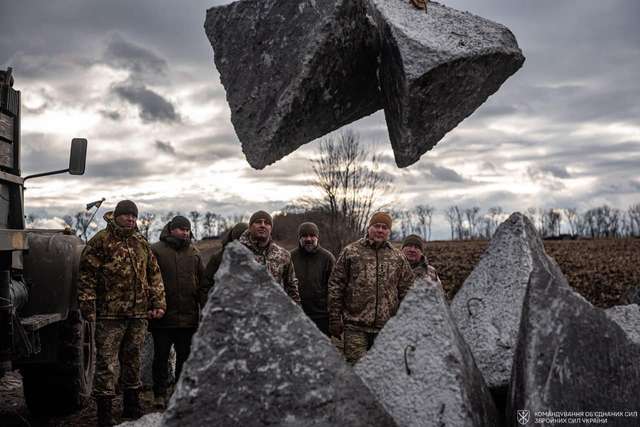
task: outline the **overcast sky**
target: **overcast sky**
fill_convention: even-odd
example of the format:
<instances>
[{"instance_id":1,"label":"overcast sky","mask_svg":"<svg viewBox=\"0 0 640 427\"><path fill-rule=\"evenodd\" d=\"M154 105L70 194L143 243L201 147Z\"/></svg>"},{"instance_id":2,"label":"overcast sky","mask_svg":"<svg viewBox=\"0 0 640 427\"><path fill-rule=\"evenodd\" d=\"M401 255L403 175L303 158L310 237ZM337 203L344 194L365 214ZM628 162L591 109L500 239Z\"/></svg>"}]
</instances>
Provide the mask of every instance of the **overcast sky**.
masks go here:
<instances>
[{"instance_id":1,"label":"overcast sky","mask_svg":"<svg viewBox=\"0 0 640 427\"><path fill-rule=\"evenodd\" d=\"M195 210L232 214L263 208L273 211L312 191L306 183L311 176L309 158L318 151L316 141L261 171L253 171L245 161L230 121L224 91L213 63L213 53L203 28L206 9L230 1L97 0L0 1L0 67L14 67L15 87L23 93L23 174L66 168L70 139L83 136L90 141L85 177L59 176L29 181L25 199L28 211L51 216L80 211L86 203L105 196L107 209L123 198L134 199L142 211ZM640 26L640 2L636 0L482 0L451 0L443 3L504 24L513 31L526 58L523 68L504 83L500 90L413 166L399 170L391 160L384 168L394 176L395 205L409 208L419 204L430 204L442 211L449 205L490 207L501 206L508 212L535 207L575 207L582 210L605 203L623 209L640 201ZM392 155L382 112L349 125L391 159ZM437 239L449 234L443 217L434 218Z\"/></svg>"}]
</instances>

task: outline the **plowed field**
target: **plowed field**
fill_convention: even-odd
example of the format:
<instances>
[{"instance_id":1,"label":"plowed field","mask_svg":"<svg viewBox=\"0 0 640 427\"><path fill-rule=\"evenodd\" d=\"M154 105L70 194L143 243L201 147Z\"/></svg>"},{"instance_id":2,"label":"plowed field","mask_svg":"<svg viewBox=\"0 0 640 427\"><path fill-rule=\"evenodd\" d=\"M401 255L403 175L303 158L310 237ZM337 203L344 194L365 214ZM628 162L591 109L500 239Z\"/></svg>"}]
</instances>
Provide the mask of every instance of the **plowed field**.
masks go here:
<instances>
[{"instance_id":1,"label":"plowed field","mask_svg":"<svg viewBox=\"0 0 640 427\"><path fill-rule=\"evenodd\" d=\"M570 285L594 305L603 308L625 303L625 297L631 288L640 286L640 239L600 239L598 240L578 240L546 241L544 243L546 253L553 257L560 266ZM473 269L489 243L485 241L444 241L429 243L427 253L430 261L436 268L449 297L453 296Z\"/></svg>"}]
</instances>

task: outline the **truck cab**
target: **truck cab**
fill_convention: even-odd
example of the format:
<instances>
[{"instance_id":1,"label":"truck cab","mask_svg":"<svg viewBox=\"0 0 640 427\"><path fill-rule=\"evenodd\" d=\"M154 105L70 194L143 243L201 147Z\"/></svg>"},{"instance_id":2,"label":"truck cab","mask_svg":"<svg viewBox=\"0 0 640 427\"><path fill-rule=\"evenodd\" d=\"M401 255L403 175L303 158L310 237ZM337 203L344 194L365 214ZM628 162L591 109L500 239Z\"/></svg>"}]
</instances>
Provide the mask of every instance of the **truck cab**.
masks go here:
<instances>
[{"instance_id":1,"label":"truck cab","mask_svg":"<svg viewBox=\"0 0 640 427\"><path fill-rule=\"evenodd\" d=\"M8 371L19 369L22 375L26 403L31 412L46 414L64 414L80 408L91 391L94 361L93 324L82 319L76 302L76 282L79 260L83 246L82 241L75 235L66 234L61 230L30 230L25 228L23 195L25 180L59 173L84 174L87 144L86 139L73 138L69 168L22 177L20 158L21 140L20 136L21 110L20 91L13 89L12 69L0 70L0 378Z\"/></svg>"}]
</instances>

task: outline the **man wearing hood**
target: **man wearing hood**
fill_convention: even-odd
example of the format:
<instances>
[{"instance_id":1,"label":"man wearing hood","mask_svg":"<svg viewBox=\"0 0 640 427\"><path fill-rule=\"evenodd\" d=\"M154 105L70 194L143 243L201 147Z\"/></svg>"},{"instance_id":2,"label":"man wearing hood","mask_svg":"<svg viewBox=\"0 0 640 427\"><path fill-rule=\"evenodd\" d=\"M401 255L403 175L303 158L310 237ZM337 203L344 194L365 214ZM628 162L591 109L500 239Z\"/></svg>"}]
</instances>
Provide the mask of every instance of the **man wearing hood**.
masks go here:
<instances>
[{"instance_id":1,"label":"man wearing hood","mask_svg":"<svg viewBox=\"0 0 640 427\"><path fill-rule=\"evenodd\" d=\"M115 392L116 374L119 355L122 362L121 384L123 391L123 418L139 418L143 413L140 401L140 393L142 386L140 375L140 358L147 328L147 318L156 319L163 317L166 308L164 288L158 263L147 241L139 232L136 225L138 210L133 201L123 200L118 203L114 212L108 212L103 216L108 226L96 234L87 244L81 256L78 286L78 299L79 307L84 318L96 322L95 338L96 350L96 364L94 382L94 394L96 398L98 413L98 425L113 425L112 402Z\"/></svg>"},{"instance_id":2,"label":"man wearing hood","mask_svg":"<svg viewBox=\"0 0 640 427\"><path fill-rule=\"evenodd\" d=\"M329 326L331 336L340 337L343 333L344 352L347 362L353 365L365 354L372 345L378 333L395 313L414 281L414 275L408 262L401 252L392 246L389 240L392 223L391 216L384 212L377 212L371 217L367 231L367 236L345 247L339 256L329 281Z\"/></svg>"},{"instance_id":3,"label":"man wearing hood","mask_svg":"<svg viewBox=\"0 0 640 427\"><path fill-rule=\"evenodd\" d=\"M329 326L327 305L328 285L329 278L335 262L335 257L328 251L319 245L319 230L316 224L312 222L303 222L298 229L298 247L291 251L291 256L298 281L303 310L325 335L329 336Z\"/></svg>"},{"instance_id":4,"label":"man wearing hood","mask_svg":"<svg viewBox=\"0 0 640 427\"><path fill-rule=\"evenodd\" d=\"M425 242L420 236L413 234L405 238L402 245L402 251L409 262L416 278L425 277L435 282L440 283L440 281L436 269L432 266L428 264L425 252Z\"/></svg>"},{"instance_id":5,"label":"man wearing hood","mask_svg":"<svg viewBox=\"0 0 640 427\"><path fill-rule=\"evenodd\" d=\"M213 254L206 267L204 274L206 286L206 294L215 286L215 276L221 264L225 247L233 241L238 240L244 231L248 229L248 223L240 222L235 225L232 229L228 231L222 241L222 247L217 252ZM207 296L205 294L205 302Z\"/></svg>"},{"instance_id":6,"label":"man wearing hood","mask_svg":"<svg viewBox=\"0 0 640 427\"><path fill-rule=\"evenodd\" d=\"M271 238L271 234L273 222L271 216L266 211L257 211L251 217L249 223L249 228L240 236L239 241L253 253L257 262L266 266L268 270L276 282L281 285L292 300L297 304L301 303L295 271L289 252L275 243Z\"/></svg>"},{"instance_id":7,"label":"man wearing hood","mask_svg":"<svg viewBox=\"0 0 640 427\"><path fill-rule=\"evenodd\" d=\"M150 325L154 346L154 355L152 369L154 398L154 405L159 408L164 408L167 399L168 377L168 364L170 351L172 344L176 352L176 370L175 377L177 382L180 375L182 367L189 355L192 337L197 330L200 310L206 302L206 294L203 277L204 267L200 253L191 240L191 223L185 216L176 216L163 227L160 237L160 241L152 245L151 248L158 261L166 294L167 309L165 315L160 319L151 321Z\"/></svg>"}]
</instances>

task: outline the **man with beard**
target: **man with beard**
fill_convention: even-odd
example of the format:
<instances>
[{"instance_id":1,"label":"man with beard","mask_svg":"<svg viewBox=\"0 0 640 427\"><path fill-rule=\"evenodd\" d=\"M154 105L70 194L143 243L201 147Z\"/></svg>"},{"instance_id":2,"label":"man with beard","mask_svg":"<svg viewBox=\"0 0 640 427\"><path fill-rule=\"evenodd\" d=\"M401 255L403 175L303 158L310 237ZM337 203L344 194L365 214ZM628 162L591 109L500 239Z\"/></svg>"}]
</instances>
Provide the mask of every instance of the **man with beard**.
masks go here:
<instances>
[{"instance_id":1,"label":"man with beard","mask_svg":"<svg viewBox=\"0 0 640 427\"><path fill-rule=\"evenodd\" d=\"M251 217L249 223L249 228L240 236L239 241L253 253L257 262L266 266L268 270L276 282L281 285L292 300L297 304L301 303L299 294L298 285L293 264L289 252L275 243L271 238L271 234L273 222L271 215L264 211L257 211Z\"/></svg>"},{"instance_id":2,"label":"man with beard","mask_svg":"<svg viewBox=\"0 0 640 427\"><path fill-rule=\"evenodd\" d=\"M164 408L167 399L168 363L171 346L174 346L176 354L176 368L175 377L177 382L184 363L189 355L192 337L197 330L200 310L206 302L206 293L204 279L204 266L199 252L191 240L191 225L189 220L183 216L175 216L163 229L160 236L160 241L152 245L151 248L158 261L165 289L167 309L163 319L150 321L150 329L153 337L154 355L152 369L154 398L154 405L158 408Z\"/></svg>"},{"instance_id":3,"label":"man with beard","mask_svg":"<svg viewBox=\"0 0 640 427\"><path fill-rule=\"evenodd\" d=\"M353 365L370 349L378 333L395 313L414 281L414 275L408 262L401 252L393 247L389 241L392 223L391 216L384 212L377 212L371 217L367 231L367 236L345 247L339 256L329 281L329 328L331 336L340 337L343 333L344 351L347 362Z\"/></svg>"},{"instance_id":4,"label":"man with beard","mask_svg":"<svg viewBox=\"0 0 640 427\"><path fill-rule=\"evenodd\" d=\"M434 282L441 283L435 268L428 264L425 253L425 243L420 236L413 234L405 238L402 245L402 251L409 262L416 278L425 277Z\"/></svg>"},{"instance_id":5,"label":"man with beard","mask_svg":"<svg viewBox=\"0 0 640 427\"><path fill-rule=\"evenodd\" d=\"M78 286L78 302L83 318L95 322L96 363L94 381L94 395L96 399L98 426L113 426L112 401L115 395L116 373L120 354L121 383L123 390L123 418L140 418L143 413L140 401L141 382L140 373L141 352L147 329L147 318L158 319L162 317L166 309L164 288L158 263L147 241L139 232L136 225L138 210L133 201L123 200L118 203L114 211L103 215L108 226L96 234L87 244L81 256Z\"/></svg>"},{"instance_id":6,"label":"man with beard","mask_svg":"<svg viewBox=\"0 0 640 427\"><path fill-rule=\"evenodd\" d=\"M298 281L303 310L325 335L329 336L329 328L327 304L328 282L335 263L335 258L331 253L319 245L319 230L316 224L309 222L303 222L298 229L298 247L291 251L291 256Z\"/></svg>"}]
</instances>

